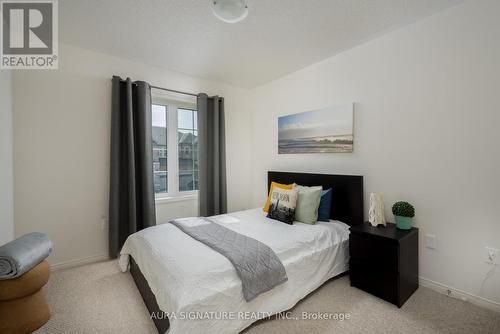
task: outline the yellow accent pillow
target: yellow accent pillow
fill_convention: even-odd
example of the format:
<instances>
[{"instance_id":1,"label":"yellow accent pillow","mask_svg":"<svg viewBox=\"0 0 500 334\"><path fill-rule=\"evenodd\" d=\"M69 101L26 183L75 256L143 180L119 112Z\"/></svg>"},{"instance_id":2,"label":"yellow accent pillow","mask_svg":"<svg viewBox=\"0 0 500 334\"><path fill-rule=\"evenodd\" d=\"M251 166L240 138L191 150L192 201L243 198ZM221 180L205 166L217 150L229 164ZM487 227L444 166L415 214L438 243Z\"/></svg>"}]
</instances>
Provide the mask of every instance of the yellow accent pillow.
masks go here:
<instances>
[{"instance_id":1,"label":"yellow accent pillow","mask_svg":"<svg viewBox=\"0 0 500 334\"><path fill-rule=\"evenodd\" d=\"M263 209L264 212L268 212L271 200L271 196L273 189L273 187L275 187L288 190L293 189L295 184L280 184L276 182L272 182L270 188L269 192L265 205Z\"/></svg>"}]
</instances>

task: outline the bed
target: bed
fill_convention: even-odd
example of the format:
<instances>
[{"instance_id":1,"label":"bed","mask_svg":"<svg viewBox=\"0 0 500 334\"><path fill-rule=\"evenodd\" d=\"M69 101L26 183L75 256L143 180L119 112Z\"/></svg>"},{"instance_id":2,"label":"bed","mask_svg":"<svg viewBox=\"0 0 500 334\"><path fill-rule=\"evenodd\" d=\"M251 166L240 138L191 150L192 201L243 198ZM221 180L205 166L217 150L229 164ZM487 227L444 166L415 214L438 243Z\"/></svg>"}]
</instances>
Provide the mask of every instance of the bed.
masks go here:
<instances>
[{"instance_id":1,"label":"bed","mask_svg":"<svg viewBox=\"0 0 500 334\"><path fill-rule=\"evenodd\" d=\"M348 252L349 226L363 223L363 178L359 176L333 175L280 172L268 172L268 186L273 181L281 183L295 183L312 186L317 185L333 189L330 222L319 222L315 225L297 223L289 225L267 218L261 208L247 210L211 217L213 221L232 230L260 241L272 248L285 267L288 281L248 302L243 298L241 282L232 265L225 257L192 238L171 224L161 224L138 232L128 238L121 252L120 265L122 271L130 270L159 333L222 333L238 333L255 321L292 308L298 301L330 279L348 271Z\"/></svg>"}]
</instances>

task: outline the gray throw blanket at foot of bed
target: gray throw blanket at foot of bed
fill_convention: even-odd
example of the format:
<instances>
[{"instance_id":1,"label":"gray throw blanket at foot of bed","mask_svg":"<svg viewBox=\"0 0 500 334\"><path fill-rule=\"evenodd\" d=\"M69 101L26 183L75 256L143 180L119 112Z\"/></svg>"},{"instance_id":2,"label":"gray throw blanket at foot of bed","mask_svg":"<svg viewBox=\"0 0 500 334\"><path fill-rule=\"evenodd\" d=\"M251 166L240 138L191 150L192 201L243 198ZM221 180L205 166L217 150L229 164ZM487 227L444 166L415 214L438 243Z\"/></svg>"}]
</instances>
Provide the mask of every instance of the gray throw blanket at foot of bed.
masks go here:
<instances>
[{"instance_id":1,"label":"gray throw blanket at foot of bed","mask_svg":"<svg viewBox=\"0 0 500 334\"><path fill-rule=\"evenodd\" d=\"M276 286L288 281L284 266L270 247L254 239L238 233L232 230L213 222L206 218L194 218L190 219L175 220L170 222L186 234L210 247L224 256L232 263L236 271L242 282L243 295L246 301L250 301L255 298L260 294L270 290Z\"/></svg>"},{"instance_id":2,"label":"gray throw blanket at foot of bed","mask_svg":"<svg viewBox=\"0 0 500 334\"><path fill-rule=\"evenodd\" d=\"M10 279L18 277L22 275L41 262L49 256L53 248L53 244L45 234L36 232L24 235L0 247L0 280Z\"/></svg>"}]
</instances>

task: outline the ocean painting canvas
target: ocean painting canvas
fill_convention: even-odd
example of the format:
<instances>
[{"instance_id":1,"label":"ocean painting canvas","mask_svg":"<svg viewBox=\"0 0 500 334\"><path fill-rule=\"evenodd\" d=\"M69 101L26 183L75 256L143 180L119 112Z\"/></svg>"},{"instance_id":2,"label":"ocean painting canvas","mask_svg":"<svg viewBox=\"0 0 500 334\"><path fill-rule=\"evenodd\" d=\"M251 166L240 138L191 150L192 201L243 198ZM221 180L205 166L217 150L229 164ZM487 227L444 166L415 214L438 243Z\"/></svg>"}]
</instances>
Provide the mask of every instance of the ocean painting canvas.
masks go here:
<instances>
[{"instance_id":1,"label":"ocean painting canvas","mask_svg":"<svg viewBox=\"0 0 500 334\"><path fill-rule=\"evenodd\" d=\"M282 116L278 118L278 154L285 154L316 153L348 153L353 152L353 104L342 105L329 107L318 110L308 111L290 115Z\"/></svg>"}]
</instances>

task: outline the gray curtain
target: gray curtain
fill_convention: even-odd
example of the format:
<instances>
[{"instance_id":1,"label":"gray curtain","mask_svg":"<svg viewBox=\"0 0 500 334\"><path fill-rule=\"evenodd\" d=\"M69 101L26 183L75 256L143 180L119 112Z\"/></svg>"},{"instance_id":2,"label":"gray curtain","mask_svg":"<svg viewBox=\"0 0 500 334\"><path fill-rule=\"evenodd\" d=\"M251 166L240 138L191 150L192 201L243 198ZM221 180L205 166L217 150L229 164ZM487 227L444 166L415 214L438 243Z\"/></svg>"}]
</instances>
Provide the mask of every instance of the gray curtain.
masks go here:
<instances>
[{"instance_id":1,"label":"gray curtain","mask_svg":"<svg viewBox=\"0 0 500 334\"><path fill-rule=\"evenodd\" d=\"M109 255L114 258L118 256L121 248L129 235L142 229L156 224L153 178L151 95L149 84L141 81L133 82L128 78L123 80L115 75L112 80L112 109L111 132L110 179L109 216Z\"/></svg>"},{"instance_id":2,"label":"gray curtain","mask_svg":"<svg viewBox=\"0 0 500 334\"><path fill-rule=\"evenodd\" d=\"M224 99L217 96L209 97L203 93L198 95L197 103L198 105L198 136L199 164L199 214L204 217L209 216L226 213L227 209L226 171L225 136L224 103Z\"/></svg>"}]
</instances>

